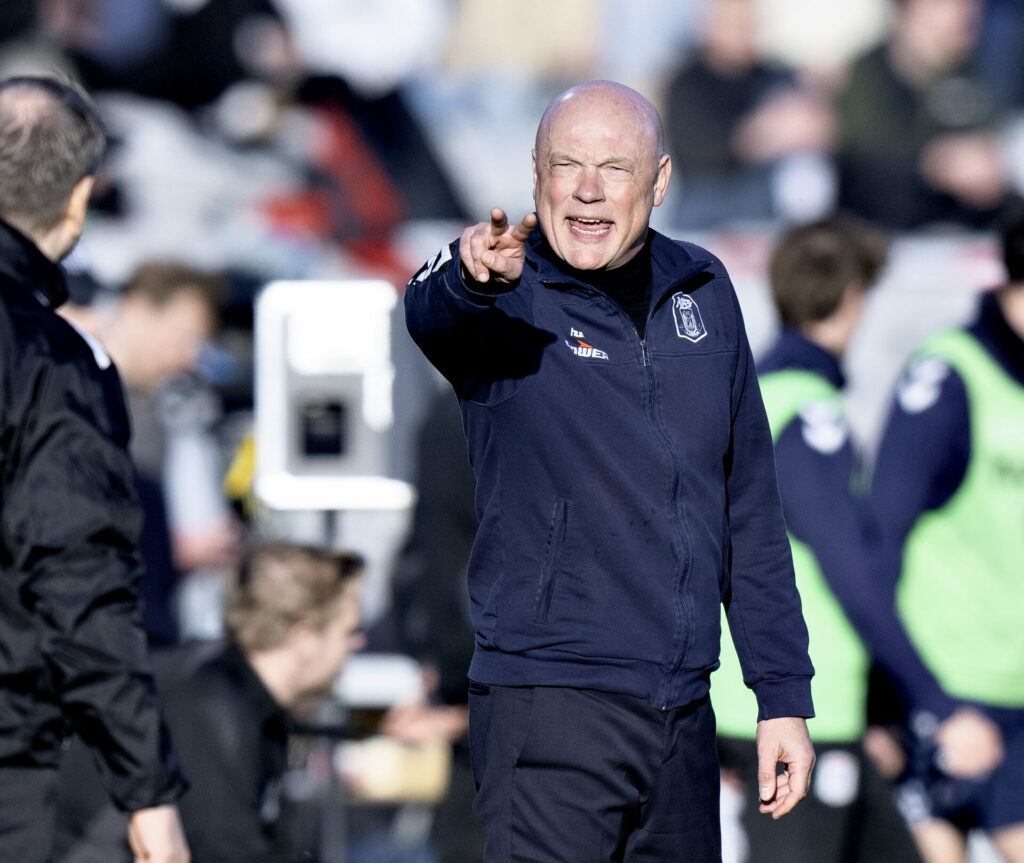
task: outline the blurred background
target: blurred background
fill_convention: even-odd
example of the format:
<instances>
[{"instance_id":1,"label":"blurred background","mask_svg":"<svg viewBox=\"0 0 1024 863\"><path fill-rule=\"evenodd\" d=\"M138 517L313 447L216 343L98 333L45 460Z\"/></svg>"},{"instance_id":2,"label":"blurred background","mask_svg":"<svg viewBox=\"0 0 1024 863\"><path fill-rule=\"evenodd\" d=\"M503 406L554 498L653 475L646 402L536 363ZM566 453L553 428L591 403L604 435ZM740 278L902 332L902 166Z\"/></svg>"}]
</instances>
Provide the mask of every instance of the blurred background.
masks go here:
<instances>
[{"instance_id":1,"label":"blurred background","mask_svg":"<svg viewBox=\"0 0 1024 863\"><path fill-rule=\"evenodd\" d=\"M1024 190L1024 3L1019 0L605 0L519 1L510 8L479 0L5 0L0 8L0 74L55 73L81 80L101 108L112 138L83 239L66 264L72 279L72 314L108 342L129 388L139 469L152 481L147 517L167 527L148 543L147 624L156 647L220 635L223 587L251 537L277 537L351 547L369 562L362 600L368 655L354 658L337 689L339 713L322 721L342 727L348 742L299 746L296 795L331 801L322 830L324 860L471 860L443 842L462 831L472 782L458 751L463 727L458 712L472 639L461 584L473 530L472 488L451 393L411 345L400 317L403 285L425 260L496 205L515 219L532 209L530 155L537 120L551 97L583 79L613 78L645 93L661 112L675 169L666 202L655 213L655 228L705 244L723 260L736 282L755 355L766 347L778 328L765 281L765 262L780 228L843 209L889 229L894 241L890 263L848 359L851 417L869 454L898 371L909 350L936 327L965 321L978 295L1002 279L990 232L1002 203ZM352 714L379 715L410 702L424 705L416 716L391 714L394 737L440 740L457 755L443 762L436 783L416 784L436 766L395 767L394 785L373 789L391 755L356 749L374 733L352 730ZM139 274L171 281L211 281L207 313L141 321L123 313ZM326 758L342 786L309 791ZM449 780L462 795L446 814Z\"/></svg>"}]
</instances>

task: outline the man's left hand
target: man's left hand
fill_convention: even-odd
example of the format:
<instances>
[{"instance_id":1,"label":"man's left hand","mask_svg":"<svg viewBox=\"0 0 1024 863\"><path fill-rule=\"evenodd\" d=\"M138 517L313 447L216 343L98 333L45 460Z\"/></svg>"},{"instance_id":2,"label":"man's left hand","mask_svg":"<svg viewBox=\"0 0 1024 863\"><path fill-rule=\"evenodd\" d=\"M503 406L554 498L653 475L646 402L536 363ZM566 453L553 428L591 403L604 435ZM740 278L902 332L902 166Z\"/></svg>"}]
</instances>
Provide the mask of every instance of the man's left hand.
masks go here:
<instances>
[{"instance_id":1,"label":"man's left hand","mask_svg":"<svg viewBox=\"0 0 1024 863\"><path fill-rule=\"evenodd\" d=\"M798 717L781 717L773 719L760 721L757 726L758 780L760 803L759 811L771 815L773 819L778 819L792 810L808 791L815 755L807 730L805 719ZM779 762L786 766L782 773L776 773Z\"/></svg>"}]
</instances>

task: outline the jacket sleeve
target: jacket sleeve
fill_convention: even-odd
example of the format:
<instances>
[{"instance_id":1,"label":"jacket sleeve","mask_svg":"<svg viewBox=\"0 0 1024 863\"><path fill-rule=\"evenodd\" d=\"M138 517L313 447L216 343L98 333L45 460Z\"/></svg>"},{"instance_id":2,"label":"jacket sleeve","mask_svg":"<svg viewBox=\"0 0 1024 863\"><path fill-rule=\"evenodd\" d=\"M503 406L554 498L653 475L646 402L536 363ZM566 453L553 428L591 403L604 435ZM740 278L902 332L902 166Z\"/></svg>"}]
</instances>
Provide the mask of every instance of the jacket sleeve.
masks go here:
<instances>
[{"instance_id":1,"label":"jacket sleeve","mask_svg":"<svg viewBox=\"0 0 1024 863\"><path fill-rule=\"evenodd\" d=\"M467 282L463 275L457 240L443 249L409 281L405 294L406 323L411 336L431 363L442 373L462 399L480 402L494 402L510 395L524 378L536 370L542 349L554 340L554 335L533 327L526 271L517 286L491 291L489 283Z\"/></svg>"},{"instance_id":2,"label":"jacket sleeve","mask_svg":"<svg viewBox=\"0 0 1024 863\"><path fill-rule=\"evenodd\" d=\"M810 684L813 670L808 654L808 635L801 611L790 549L777 486L771 435L738 305L733 297L738 323L739 350L732 390L732 440L726 460L727 517L730 538L731 588L725 598L727 617L745 680L756 696L759 720L789 716L813 717Z\"/></svg>"},{"instance_id":3,"label":"jacket sleeve","mask_svg":"<svg viewBox=\"0 0 1024 863\"><path fill-rule=\"evenodd\" d=\"M850 489L856 461L848 427L846 440L836 449L811 445L816 438L806 419L798 418L779 434L775 448L779 487L788 528L792 536L811 547L831 590L877 663L888 673L909 703L923 705L943 719L957 706L943 692L914 649L895 611L893 591L881 588L871 568L865 503Z\"/></svg>"},{"instance_id":4,"label":"jacket sleeve","mask_svg":"<svg viewBox=\"0 0 1024 863\"><path fill-rule=\"evenodd\" d=\"M43 364L35 380L22 382L34 395L19 433L15 469L1 510L4 541L23 601L36 619L45 673L71 726L94 752L103 778L117 806L129 811L174 801L185 787L174 764L160 716L153 680L148 668L137 586L141 570L136 545L141 520L128 453L114 438L114 420L110 393L97 366L82 361Z\"/></svg>"}]
</instances>

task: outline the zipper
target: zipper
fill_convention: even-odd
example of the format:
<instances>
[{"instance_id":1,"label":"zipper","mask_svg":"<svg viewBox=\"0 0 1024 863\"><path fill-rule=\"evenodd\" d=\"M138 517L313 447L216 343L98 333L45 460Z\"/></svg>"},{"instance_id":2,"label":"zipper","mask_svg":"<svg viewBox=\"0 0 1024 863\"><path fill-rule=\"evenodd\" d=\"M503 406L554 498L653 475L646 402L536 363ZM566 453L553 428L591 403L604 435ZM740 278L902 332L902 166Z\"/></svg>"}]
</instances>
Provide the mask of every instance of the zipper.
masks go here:
<instances>
[{"instance_id":1,"label":"zipper","mask_svg":"<svg viewBox=\"0 0 1024 863\"><path fill-rule=\"evenodd\" d=\"M662 683L662 711L668 711L668 693L673 677L684 661L692 631L693 613L691 602L685 597L683 587L691 562L691 549L687 529L682 523L678 507L679 489L682 483L682 466L679 456L666 432L658 424L655 409L655 385L652 366L646 338L640 336L638 329L630 320L631 328L641 347L642 364L646 372L648 384L648 418L670 457L674 475L673 492L668 514L675 531L681 555L681 569L674 597L683 629L674 635L673 642L681 638L675 660ZM619 305L598 290L588 287L588 292L601 296L612 304L620 315L629 318ZM654 309L648 311L646 324L650 324Z\"/></svg>"},{"instance_id":2,"label":"zipper","mask_svg":"<svg viewBox=\"0 0 1024 863\"><path fill-rule=\"evenodd\" d=\"M682 558L680 562L682 569L673 595L684 631L675 634L682 639L672 666L662 683L662 697L667 702L669 689L672 679L684 661L693 625L693 613L691 605L684 593L684 582L690 566L691 549L688 535L679 513L679 490L682 484L682 465L678 454L669 437L657 421L655 409L655 382L646 340L640 336L634 326L634 332L640 342L643 365L647 373L648 387L648 411L649 421L670 457L674 474L673 491L668 514L674 529ZM660 710L668 711L668 703L663 703Z\"/></svg>"}]
</instances>

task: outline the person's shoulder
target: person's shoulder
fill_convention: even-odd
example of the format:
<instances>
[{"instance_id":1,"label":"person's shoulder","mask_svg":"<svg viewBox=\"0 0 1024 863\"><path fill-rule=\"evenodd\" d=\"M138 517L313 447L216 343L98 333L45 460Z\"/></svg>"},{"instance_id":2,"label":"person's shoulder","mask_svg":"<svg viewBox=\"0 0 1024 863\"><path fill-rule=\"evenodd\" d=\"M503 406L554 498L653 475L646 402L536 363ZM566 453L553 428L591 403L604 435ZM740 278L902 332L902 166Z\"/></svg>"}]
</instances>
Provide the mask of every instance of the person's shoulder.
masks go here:
<instances>
[{"instance_id":1,"label":"person's shoulder","mask_svg":"<svg viewBox=\"0 0 1024 863\"><path fill-rule=\"evenodd\" d=\"M939 334L923 343L906 362L896 382L894 406L898 413L911 417L929 414L935 409L952 406L961 411L966 403L966 388L955 364L945 350L946 345L954 342L960 335L959 331L947 331Z\"/></svg>"},{"instance_id":2,"label":"person's shoulder","mask_svg":"<svg viewBox=\"0 0 1024 863\"><path fill-rule=\"evenodd\" d=\"M5 336L4 343L18 358L27 362L52 362L92 374L95 367L102 370L110 365L110 361L96 339L85 333L51 308L30 295L4 292L0 283L0 324Z\"/></svg>"},{"instance_id":3,"label":"person's shoulder","mask_svg":"<svg viewBox=\"0 0 1024 863\"><path fill-rule=\"evenodd\" d=\"M724 266L719 258L707 248L688 240L673 237L651 230L651 252L653 261L666 269L674 267L682 269L705 269L709 271L725 271Z\"/></svg>"},{"instance_id":4,"label":"person's shoulder","mask_svg":"<svg viewBox=\"0 0 1024 863\"><path fill-rule=\"evenodd\" d=\"M244 681L235 664L231 660L228 647L220 641L190 643L163 653L155 661L155 670L158 686L165 701L172 707L204 711L219 711L232 708L245 700L241 696L245 689Z\"/></svg>"},{"instance_id":5,"label":"person's shoulder","mask_svg":"<svg viewBox=\"0 0 1024 863\"><path fill-rule=\"evenodd\" d=\"M700 289L703 294L714 293L728 302L727 297L735 297L728 271L719 257L708 249L692 241L674 238L654 232L651 243L652 264L655 274L656 284L664 278L675 284L686 285L684 290L694 292Z\"/></svg>"}]
</instances>

